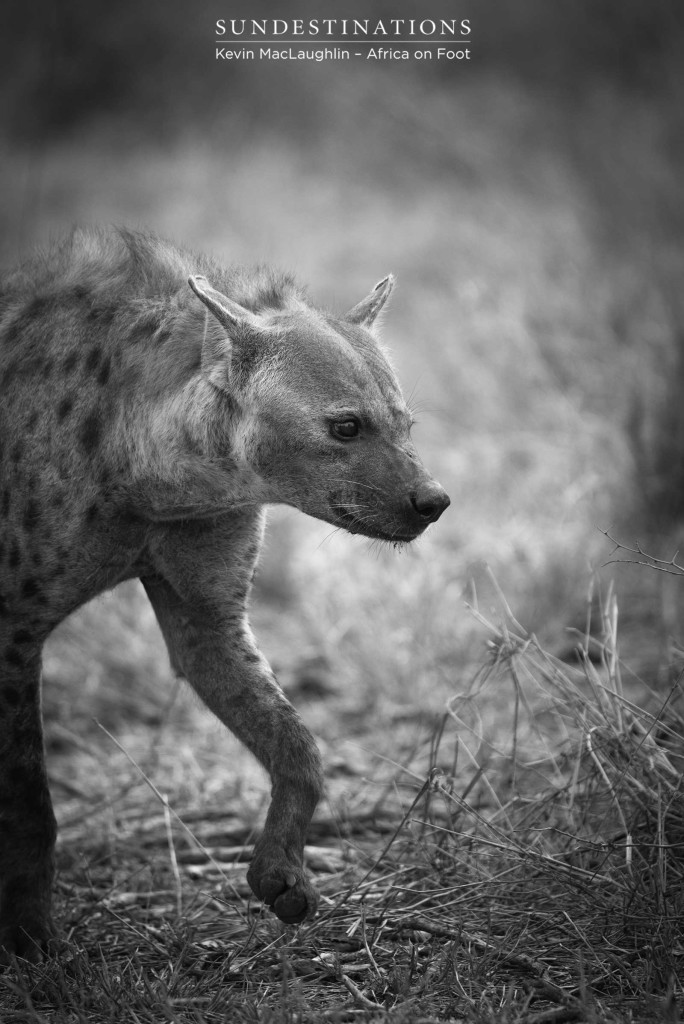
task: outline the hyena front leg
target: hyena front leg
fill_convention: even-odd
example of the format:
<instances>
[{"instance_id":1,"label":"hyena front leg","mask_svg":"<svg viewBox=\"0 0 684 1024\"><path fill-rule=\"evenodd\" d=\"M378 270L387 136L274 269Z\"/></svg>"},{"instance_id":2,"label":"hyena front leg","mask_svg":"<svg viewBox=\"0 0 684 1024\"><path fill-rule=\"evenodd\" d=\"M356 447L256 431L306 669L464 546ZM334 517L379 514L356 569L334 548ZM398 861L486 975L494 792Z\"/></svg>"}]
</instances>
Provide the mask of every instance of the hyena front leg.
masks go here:
<instances>
[{"instance_id":1,"label":"hyena front leg","mask_svg":"<svg viewBox=\"0 0 684 1024\"><path fill-rule=\"evenodd\" d=\"M160 578L143 579L167 642L174 668L187 679L206 704L268 770L272 783L272 798L261 838L257 842L247 877L252 890L286 923L297 923L314 914L318 898L303 869L303 850L308 827L323 787L320 757L315 741L280 689L265 658L258 651L242 610L244 594L233 593L230 615L224 607L211 607L182 599L168 583Z\"/></svg>"},{"instance_id":2,"label":"hyena front leg","mask_svg":"<svg viewBox=\"0 0 684 1024\"><path fill-rule=\"evenodd\" d=\"M51 894L54 871L54 851L56 828L45 771L40 702L40 645L31 641L29 631L16 623L0 641L4 654L0 660L0 703L2 707L2 724L0 730L0 963L7 962L12 954L34 961L40 960L53 934L51 915Z\"/></svg>"}]
</instances>

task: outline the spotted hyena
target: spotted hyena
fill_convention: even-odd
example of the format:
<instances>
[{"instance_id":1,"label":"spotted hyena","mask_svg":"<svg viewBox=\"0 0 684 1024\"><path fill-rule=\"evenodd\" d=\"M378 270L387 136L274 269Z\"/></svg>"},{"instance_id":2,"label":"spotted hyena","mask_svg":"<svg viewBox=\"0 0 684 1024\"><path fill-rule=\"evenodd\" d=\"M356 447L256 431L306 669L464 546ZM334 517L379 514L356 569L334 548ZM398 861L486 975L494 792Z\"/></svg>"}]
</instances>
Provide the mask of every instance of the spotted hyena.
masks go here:
<instances>
[{"instance_id":1,"label":"spotted hyena","mask_svg":"<svg viewBox=\"0 0 684 1024\"><path fill-rule=\"evenodd\" d=\"M371 331L394 282L388 276L344 316L333 316L310 305L290 278L269 269L226 268L142 232L81 230L4 278L0 299L0 947L26 957L38 957L52 934L50 907L55 827L44 763L39 694L42 644L53 628L85 601L126 579L139 577L155 609L175 669L265 766L272 780L272 802L247 875L251 888L285 922L299 922L315 910L317 897L301 865L306 831L323 786L320 761L315 742L283 694L250 632L245 607L262 538L264 505L283 502L350 532L395 543L412 541L443 513L450 500L424 469L409 437L411 419L397 382Z\"/></svg>"}]
</instances>

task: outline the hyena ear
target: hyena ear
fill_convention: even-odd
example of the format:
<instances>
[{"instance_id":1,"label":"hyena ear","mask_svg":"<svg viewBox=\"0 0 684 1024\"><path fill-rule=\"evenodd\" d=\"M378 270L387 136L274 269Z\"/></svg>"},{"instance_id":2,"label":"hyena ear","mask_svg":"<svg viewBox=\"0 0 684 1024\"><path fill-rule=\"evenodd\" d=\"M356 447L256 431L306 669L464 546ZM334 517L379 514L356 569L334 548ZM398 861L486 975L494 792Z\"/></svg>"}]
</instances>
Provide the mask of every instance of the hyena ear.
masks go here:
<instances>
[{"instance_id":1,"label":"hyena ear","mask_svg":"<svg viewBox=\"0 0 684 1024\"><path fill-rule=\"evenodd\" d=\"M189 277L188 282L193 291L222 325L229 331L233 328L241 326L256 326L257 320L253 313L215 289L211 286L206 278L198 275Z\"/></svg>"},{"instance_id":2,"label":"hyena ear","mask_svg":"<svg viewBox=\"0 0 684 1024\"><path fill-rule=\"evenodd\" d=\"M347 321L367 328L371 328L378 315L387 301L395 283L395 278L390 274L375 285L372 292L345 315L343 319Z\"/></svg>"},{"instance_id":3,"label":"hyena ear","mask_svg":"<svg viewBox=\"0 0 684 1024\"><path fill-rule=\"evenodd\" d=\"M258 318L248 310L212 287L204 276L192 276L187 280L192 290L224 329L225 333L210 329L208 325L204 335L201 359L201 373L208 381L221 390L229 391L229 383L233 342L237 335L245 336L260 331Z\"/></svg>"}]
</instances>

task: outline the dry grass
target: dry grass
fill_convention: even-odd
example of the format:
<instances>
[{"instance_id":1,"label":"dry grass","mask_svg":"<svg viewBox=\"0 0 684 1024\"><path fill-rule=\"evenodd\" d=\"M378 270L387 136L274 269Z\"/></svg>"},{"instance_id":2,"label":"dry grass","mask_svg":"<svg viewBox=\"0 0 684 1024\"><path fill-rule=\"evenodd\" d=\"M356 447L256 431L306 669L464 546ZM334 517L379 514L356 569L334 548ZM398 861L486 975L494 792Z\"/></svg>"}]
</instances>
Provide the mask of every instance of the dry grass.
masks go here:
<instances>
[{"instance_id":1,"label":"dry grass","mask_svg":"<svg viewBox=\"0 0 684 1024\"><path fill-rule=\"evenodd\" d=\"M64 935L58 959L8 972L0 980L2 1022L88 1021L193 1022L438 1021L675 1021L683 991L684 947L681 940L684 824L681 784L684 736L679 673L666 700L638 706L628 696L616 633L617 603L610 590L595 629L577 637L578 667L554 659L514 620L500 594L501 618L494 623L472 608L487 638L488 656L461 693L453 693L439 725L421 729L412 750L397 751L401 763L378 760L369 779L351 778L354 800L331 800L314 821L306 859L324 898L316 920L288 930L248 898L244 875L254 825L253 792L204 792L207 775L179 745L180 729L193 709L181 705L167 714L152 745L132 726L123 745L98 728L70 757L75 781L93 777L83 759L99 760L104 776L84 804L82 791L60 800L61 833L58 911Z\"/></svg>"}]
</instances>

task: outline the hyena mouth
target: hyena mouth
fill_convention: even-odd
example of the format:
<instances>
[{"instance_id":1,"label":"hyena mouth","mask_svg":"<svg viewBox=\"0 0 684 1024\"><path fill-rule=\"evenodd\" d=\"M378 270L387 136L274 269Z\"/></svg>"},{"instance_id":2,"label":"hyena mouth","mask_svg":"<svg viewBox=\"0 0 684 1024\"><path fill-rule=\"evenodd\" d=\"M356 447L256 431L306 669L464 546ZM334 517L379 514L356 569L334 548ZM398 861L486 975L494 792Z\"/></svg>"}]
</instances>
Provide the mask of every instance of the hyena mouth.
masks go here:
<instances>
[{"instance_id":1,"label":"hyena mouth","mask_svg":"<svg viewBox=\"0 0 684 1024\"><path fill-rule=\"evenodd\" d=\"M422 528L415 530L405 527L396 527L392 528L380 522L372 511L367 511L361 514L342 505L337 505L333 510L333 514L337 523L350 533L363 535L371 539L382 540L391 543L410 543L423 532Z\"/></svg>"}]
</instances>

